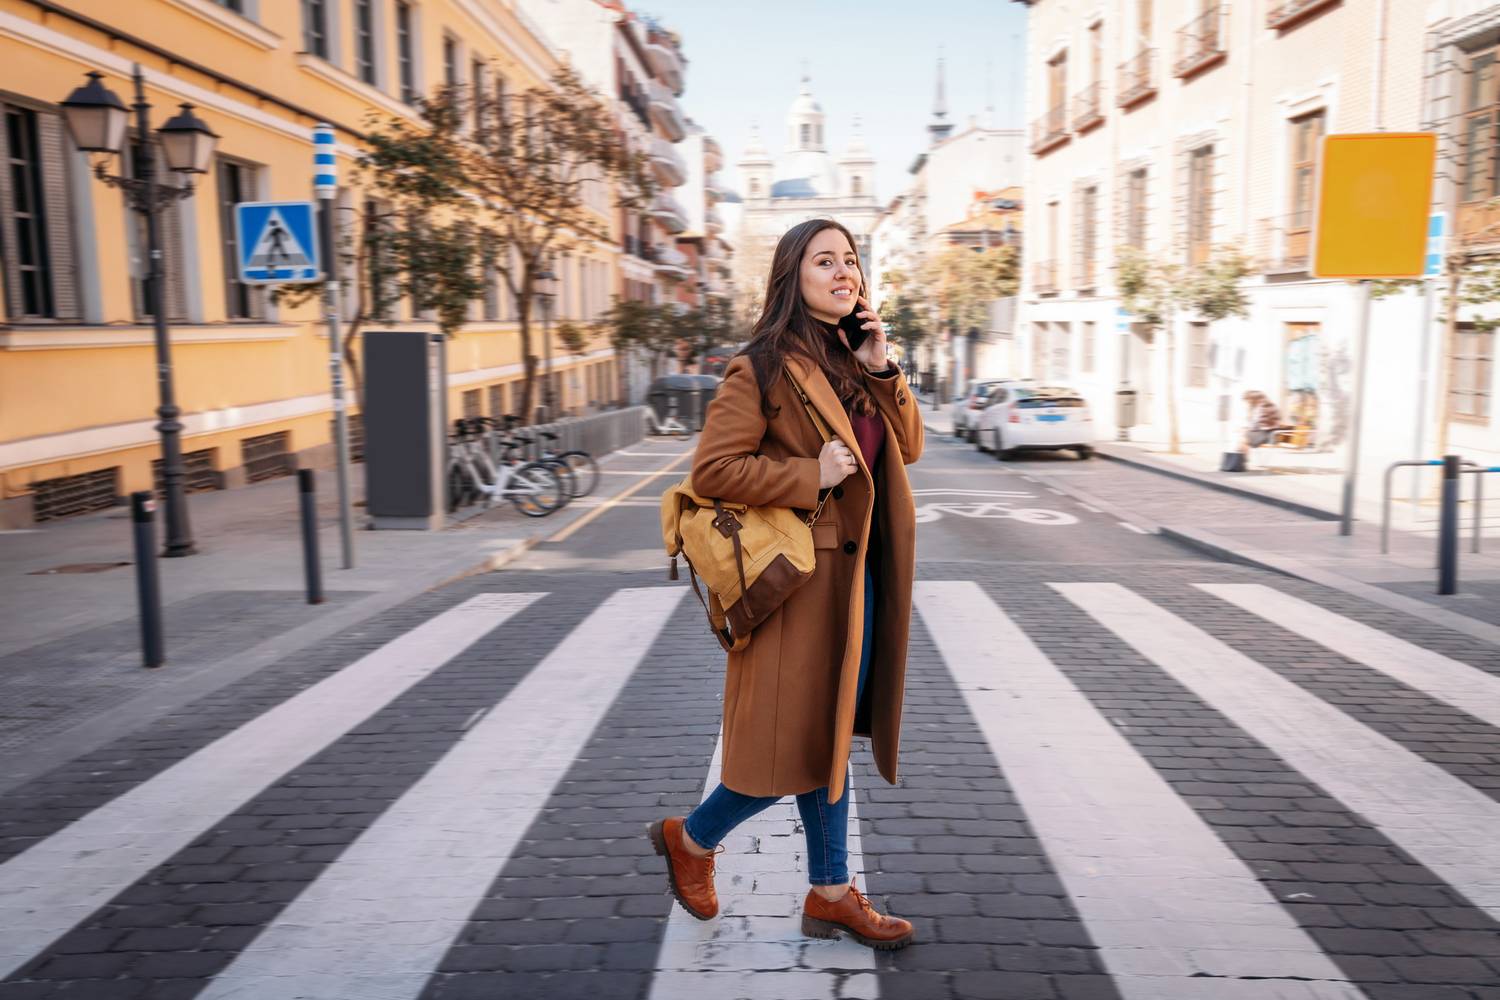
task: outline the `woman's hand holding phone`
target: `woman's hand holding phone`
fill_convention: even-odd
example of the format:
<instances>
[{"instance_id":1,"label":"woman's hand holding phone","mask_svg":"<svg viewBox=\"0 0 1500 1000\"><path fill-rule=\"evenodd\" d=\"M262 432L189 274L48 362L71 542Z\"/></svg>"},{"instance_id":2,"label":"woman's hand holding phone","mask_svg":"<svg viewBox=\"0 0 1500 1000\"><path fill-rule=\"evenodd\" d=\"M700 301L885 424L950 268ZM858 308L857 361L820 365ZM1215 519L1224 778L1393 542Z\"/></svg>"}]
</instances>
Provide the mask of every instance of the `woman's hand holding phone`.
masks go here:
<instances>
[{"instance_id":1,"label":"woman's hand holding phone","mask_svg":"<svg viewBox=\"0 0 1500 1000\"><path fill-rule=\"evenodd\" d=\"M839 325L846 344L854 355L869 371L876 372L886 371L890 364L887 354L887 343L882 321L862 294L858 297L856 309L841 320Z\"/></svg>"}]
</instances>

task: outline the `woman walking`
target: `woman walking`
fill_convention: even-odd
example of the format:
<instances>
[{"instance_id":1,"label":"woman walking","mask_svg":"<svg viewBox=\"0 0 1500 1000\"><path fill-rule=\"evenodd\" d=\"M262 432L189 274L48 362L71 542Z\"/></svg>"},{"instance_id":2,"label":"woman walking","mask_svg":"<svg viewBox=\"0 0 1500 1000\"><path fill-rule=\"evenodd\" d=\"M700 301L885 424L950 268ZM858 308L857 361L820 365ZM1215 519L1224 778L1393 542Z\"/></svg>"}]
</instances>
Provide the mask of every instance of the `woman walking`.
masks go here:
<instances>
[{"instance_id":1,"label":"woman walking","mask_svg":"<svg viewBox=\"0 0 1500 1000\"><path fill-rule=\"evenodd\" d=\"M728 654L722 736L722 782L689 816L660 819L649 830L656 852L665 857L671 892L691 915L706 921L718 913L713 864L721 841L734 827L787 795L795 795L806 835L810 889L803 905L802 931L817 938L846 934L871 948L896 949L912 941L910 922L878 913L850 879L847 864L849 753L852 735L869 736L878 770L888 783L896 780L914 563L915 507L904 466L921 456L924 424L900 369L888 359L884 327L868 301L853 238L845 227L825 218L798 224L781 237L773 256L763 311L747 347L731 362L707 416L692 468L692 488L702 496L753 505L782 505L812 512L826 493L826 503L812 530L817 562L813 576L753 632L745 649ZM835 437L826 444L782 369L790 372Z\"/></svg>"}]
</instances>

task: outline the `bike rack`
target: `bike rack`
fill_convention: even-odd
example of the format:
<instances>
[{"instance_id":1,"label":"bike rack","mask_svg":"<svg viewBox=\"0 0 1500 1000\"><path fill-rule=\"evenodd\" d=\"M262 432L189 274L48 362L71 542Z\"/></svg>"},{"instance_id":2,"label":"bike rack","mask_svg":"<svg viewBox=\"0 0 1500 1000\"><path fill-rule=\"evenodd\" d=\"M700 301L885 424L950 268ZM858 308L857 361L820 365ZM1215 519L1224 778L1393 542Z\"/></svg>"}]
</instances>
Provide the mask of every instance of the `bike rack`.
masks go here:
<instances>
[{"instance_id":1,"label":"bike rack","mask_svg":"<svg viewBox=\"0 0 1500 1000\"><path fill-rule=\"evenodd\" d=\"M1381 541L1380 552L1388 555L1389 547L1389 530L1392 475L1396 469L1404 467L1441 467L1445 464L1441 458L1436 460L1410 460L1391 463L1384 472L1382 503ZM1472 551L1476 553L1480 551L1480 537L1482 533L1482 508L1483 498L1480 480L1475 480L1476 486ZM1472 462L1462 461L1461 465L1467 467L1460 470L1462 472L1487 472L1500 471L1500 467L1481 467Z\"/></svg>"}]
</instances>

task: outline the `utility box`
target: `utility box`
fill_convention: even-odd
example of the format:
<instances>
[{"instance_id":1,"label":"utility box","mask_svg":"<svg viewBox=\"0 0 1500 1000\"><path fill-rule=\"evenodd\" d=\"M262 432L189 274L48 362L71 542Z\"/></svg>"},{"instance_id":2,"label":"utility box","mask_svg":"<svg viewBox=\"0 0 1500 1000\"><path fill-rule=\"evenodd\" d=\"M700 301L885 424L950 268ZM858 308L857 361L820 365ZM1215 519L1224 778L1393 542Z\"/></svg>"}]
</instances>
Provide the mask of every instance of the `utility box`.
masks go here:
<instances>
[{"instance_id":1,"label":"utility box","mask_svg":"<svg viewBox=\"0 0 1500 1000\"><path fill-rule=\"evenodd\" d=\"M445 338L440 334L402 331L369 331L362 336L365 383L365 407L363 413L367 511L371 528L434 530L443 527L446 517L447 431Z\"/></svg>"},{"instance_id":2,"label":"utility box","mask_svg":"<svg viewBox=\"0 0 1500 1000\"><path fill-rule=\"evenodd\" d=\"M1137 425L1137 391L1129 388L1116 389L1116 424L1122 430Z\"/></svg>"}]
</instances>

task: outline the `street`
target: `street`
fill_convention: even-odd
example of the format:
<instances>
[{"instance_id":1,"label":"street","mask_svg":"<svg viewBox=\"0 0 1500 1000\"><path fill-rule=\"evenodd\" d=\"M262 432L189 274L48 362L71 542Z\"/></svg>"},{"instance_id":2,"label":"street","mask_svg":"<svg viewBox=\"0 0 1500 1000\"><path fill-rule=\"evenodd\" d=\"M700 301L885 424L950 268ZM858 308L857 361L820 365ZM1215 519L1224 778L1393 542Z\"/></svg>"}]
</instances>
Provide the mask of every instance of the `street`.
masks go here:
<instances>
[{"instance_id":1,"label":"street","mask_svg":"<svg viewBox=\"0 0 1500 1000\"><path fill-rule=\"evenodd\" d=\"M0 1000L381 998L1004 998L1008 1000L1496 1000L1500 981L1500 647L1302 580L1209 558L1144 528L1173 511L1276 521L1264 506L1103 462L1048 455L1001 462L929 429L927 454L910 470L919 509L918 561L899 784L886 785L855 741L850 871L879 907L916 923L916 943L894 954L801 936L797 919L806 885L800 824L791 798L736 830L718 864L721 916L701 924L672 903L646 824L688 811L716 783L723 659L685 582L668 583L655 500L686 462L492 572L447 584L218 689L0 795ZM670 457L693 443L647 441L633 452Z\"/></svg>"}]
</instances>

